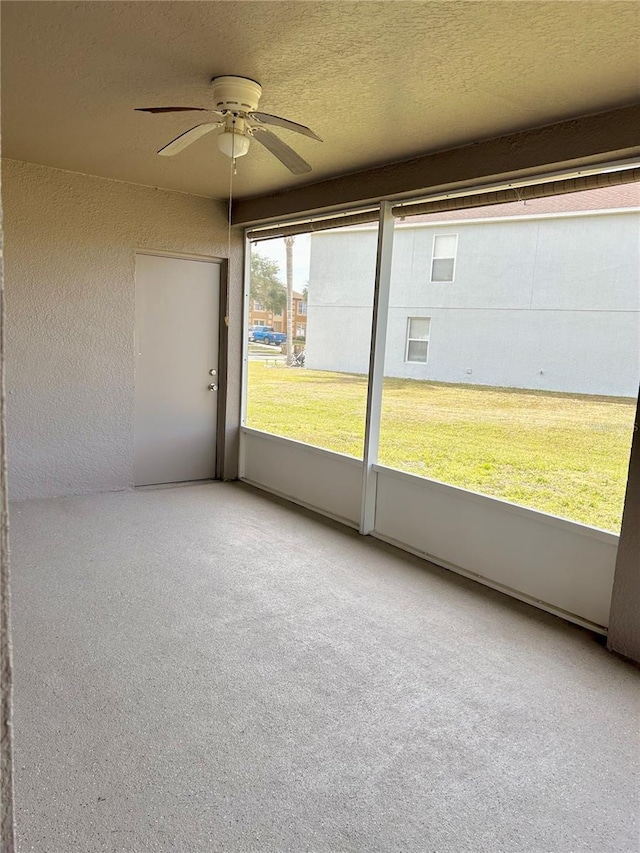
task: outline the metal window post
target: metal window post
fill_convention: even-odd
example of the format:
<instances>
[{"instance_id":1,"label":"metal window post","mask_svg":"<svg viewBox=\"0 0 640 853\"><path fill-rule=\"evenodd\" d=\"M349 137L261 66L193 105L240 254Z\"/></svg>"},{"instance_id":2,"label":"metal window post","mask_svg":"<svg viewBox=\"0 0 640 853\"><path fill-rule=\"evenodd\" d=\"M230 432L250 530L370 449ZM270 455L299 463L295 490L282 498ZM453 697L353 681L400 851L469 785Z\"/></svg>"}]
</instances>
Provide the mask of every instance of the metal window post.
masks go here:
<instances>
[{"instance_id":1,"label":"metal window post","mask_svg":"<svg viewBox=\"0 0 640 853\"><path fill-rule=\"evenodd\" d=\"M381 202L380 209L372 322L372 326L365 429L360 528L360 533L366 535L374 529L375 521L376 487L376 473L372 469L378 458L380 424L389 300L394 229L394 221L391 202Z\"/></svg>"}]
</instances>

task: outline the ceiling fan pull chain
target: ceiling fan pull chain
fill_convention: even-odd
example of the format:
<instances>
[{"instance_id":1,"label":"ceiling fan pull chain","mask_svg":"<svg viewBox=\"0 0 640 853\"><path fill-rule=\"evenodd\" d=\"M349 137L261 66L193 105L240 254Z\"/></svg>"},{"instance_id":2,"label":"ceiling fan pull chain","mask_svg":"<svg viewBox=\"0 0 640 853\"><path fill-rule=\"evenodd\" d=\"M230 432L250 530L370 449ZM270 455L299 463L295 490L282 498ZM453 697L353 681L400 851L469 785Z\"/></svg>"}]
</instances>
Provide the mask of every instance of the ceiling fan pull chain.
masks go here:
<instances>
[{"instance_id":1,"label":"ceiling fan pull chain","mask_svg":"<svg viewBox=\"0 0 640 853\"><path fill-rule=\"evenodd\" d=\"M232 136L232 157L233 175L237 175L237 159L235 155L235 131ZM237 114L234 113L234 116L232 120L232 123L235 128L237 118ZM230 188L230 204L231 202L231 186Z\"/></svg>"},{"instance_id":2,"label":"ceiling fan pull chain","mask_svg":"<svg viewBox=\"0 0 640 853\"><path fill-rule=\"evenodd\" d=\"M227 271L225 309L224 323L227 328L229 327L230 287L232 258L231 253L231 236L232 214L233 182L233 177L236 172L235 143L235 134L232 134L231 160L230 165L229 188L228 213L228 235L227 258Z\"/></svg>"}]
</instances>

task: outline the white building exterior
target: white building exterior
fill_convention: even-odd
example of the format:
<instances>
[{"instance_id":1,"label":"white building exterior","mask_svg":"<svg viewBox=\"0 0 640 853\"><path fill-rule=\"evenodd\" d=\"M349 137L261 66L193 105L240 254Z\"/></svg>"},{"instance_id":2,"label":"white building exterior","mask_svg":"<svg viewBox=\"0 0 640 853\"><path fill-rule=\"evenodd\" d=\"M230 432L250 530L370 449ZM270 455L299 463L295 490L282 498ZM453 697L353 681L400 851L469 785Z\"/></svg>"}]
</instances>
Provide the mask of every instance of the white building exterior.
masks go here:
<instances>
[{"instance_id":1,"label":"white building exterior","mask_svg":"<svg viewBox=\"0 0 640 853\"><path fill-rule=\"evenodd\" d=\"M506 217L497 209L488 216L464 210L447 221L407 221L396 223L385 367L386 376L440 381L629 397L637 395L640 367L640 214L637 206L618 209L529 214L523 205L523 214ZM368 365L377 229L373 226L315 233L311 239L306 367L313 369L366 374Z\"/></svg>"}]
</instances>

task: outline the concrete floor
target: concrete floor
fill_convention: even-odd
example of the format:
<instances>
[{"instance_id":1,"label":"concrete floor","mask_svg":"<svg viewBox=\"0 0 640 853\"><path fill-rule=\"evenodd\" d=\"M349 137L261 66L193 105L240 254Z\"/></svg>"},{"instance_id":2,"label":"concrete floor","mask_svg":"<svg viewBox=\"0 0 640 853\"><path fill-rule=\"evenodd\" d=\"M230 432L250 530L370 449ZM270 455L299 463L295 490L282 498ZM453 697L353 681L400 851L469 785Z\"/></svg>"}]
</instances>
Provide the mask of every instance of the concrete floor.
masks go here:
<instances>
[{"instance_id":1,"label":"concrete floor","mask_svg":"<svg viewBox=\"0 0 640 853\"><path fill-rule=\"evenodd\" d=\"M16 793L19 851L62 853L101 851L257 851L261 852L414 851L418 853L638 853L637 719L640 672L609 654L588 632L237 483L205 485L37 501L13 505L11 520L15 673Z\"/></svg>"}]
</instances>

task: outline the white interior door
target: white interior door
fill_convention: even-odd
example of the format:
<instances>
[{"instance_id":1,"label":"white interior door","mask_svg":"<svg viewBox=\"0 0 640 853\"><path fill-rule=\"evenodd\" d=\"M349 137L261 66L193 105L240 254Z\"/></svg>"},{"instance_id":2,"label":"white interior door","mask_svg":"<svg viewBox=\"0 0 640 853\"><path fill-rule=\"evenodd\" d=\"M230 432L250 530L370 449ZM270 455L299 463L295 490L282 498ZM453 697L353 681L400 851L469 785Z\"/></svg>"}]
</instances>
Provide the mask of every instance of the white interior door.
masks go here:
<instances>
[{"instance_id":1,"label":"white interior door","mask_svg":"<svg viewBox=\"0 0 640 853\"><path fill-rule=\"evenodd\" d=\"M134 479L137 486L214 478L215 472L220 274L220 264L212 262L139 254L136 258L136 322L135 453Z\"/></svg>"}]
</instances>

